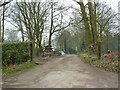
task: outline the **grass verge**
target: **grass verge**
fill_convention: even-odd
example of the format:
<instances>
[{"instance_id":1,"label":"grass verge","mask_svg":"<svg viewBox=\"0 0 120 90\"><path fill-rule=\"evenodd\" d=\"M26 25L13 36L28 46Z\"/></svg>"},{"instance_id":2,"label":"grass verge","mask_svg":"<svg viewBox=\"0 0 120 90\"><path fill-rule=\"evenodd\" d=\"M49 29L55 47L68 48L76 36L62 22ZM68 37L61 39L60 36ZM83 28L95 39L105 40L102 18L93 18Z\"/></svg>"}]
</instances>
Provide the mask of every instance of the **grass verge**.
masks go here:
<instances>
[{"instance_id":1,"label":"grass verge","mask_svg":"<svg viewBox=\"0 0 120 90\"><path fill-rule=\"evenodd\" d=\"M20 72L33 67L36 66L35 61L29 61L27 62L26 62L22 64L18 65L14 65L10 67L4 68L2 68L2 75L4 76L5 75L12 74L18 72Z\"/></svg>"},{"instance_id":2,"label":"grass verge","mask_svg":"<svg viewBox=\"0 0 120 90\"><path fill-rule=\"evenodd\" d=\"M103 68L104 69L108 71L116 72L120 71L120 67L118 65L118 61L104 60L97 60L97 58L90 56L86 54L80 54L80 57L87 62L97 67Z\"/></svg>"}]
</instances>

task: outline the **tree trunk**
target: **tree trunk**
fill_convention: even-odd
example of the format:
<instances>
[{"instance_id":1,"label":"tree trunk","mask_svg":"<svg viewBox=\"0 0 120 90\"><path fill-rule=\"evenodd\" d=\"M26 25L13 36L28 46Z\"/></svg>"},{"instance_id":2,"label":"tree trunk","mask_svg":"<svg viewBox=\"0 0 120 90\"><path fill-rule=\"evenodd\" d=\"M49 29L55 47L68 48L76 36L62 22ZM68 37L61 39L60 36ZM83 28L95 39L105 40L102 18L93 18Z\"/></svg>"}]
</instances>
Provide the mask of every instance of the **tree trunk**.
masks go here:
<instances>
[{"instance_id":1,"label":"tree trunk","mask_svg":"<svg viewBox=\"0 0 120 90\"><path fill-rule=\"evenodd\" d=\"M84 2L79 2L80 7L82 12L82 15L85 27L85 37L87 46L89 46L92 42L91 37L91 33L89 24L87 15L85 11L85 7L83 3Z\"/></svg>"},{"instance_id":2,"label":"tree trunk","mask_svg":"<svg viewBox=\"0 0 120 90\"><path fill-rule=\"evenodd\" d=\"M2 42L2 38L1 31L2 31L1 28L1 15L0 17L0 42Z\"/></svg>"},{"instance_id":3,"label":"tree trunk","mask_svg":"<svg viewBox=\"0 0 120 90\"><path fill-rule=\"evenodd\" d=\"M92 37L93 43L95 43L94 30L95 32L94 28L93 24L94 26L94 20L95 16L93 19L93 6L91 2L88 2L88 6L90 18L90 23L91 27Z\"/></svg>"},{"instance_id":4,"label":"tree trunk","mask_svg":"<svg viewBox=\"0 0 120 90\"><path fill-rule=\"evenodd\" d=\"M24 43L24 36L22 32L22 40Z\"/></svg>"},{"instance_id":5,"label":"tree trunk","mask_svg":"<svg viewBox=\"0 0 120 90\"><path fill-rule=\"evenodd\" d=\"M101 43L98 43L98 58L100 61L101 57Z\"/></svg>"},{"instance_id":6,"label":"tree trunk","mask_svg":"<svg viewBox=\"0 0 120 90\"><path fill-rule=\"evenodd\" d=\"M93 3L92 2L88 2L88 6L90 18L90 23L91 27L92 37L93 46L92 49L91 47L92 51L91 53L95 53L96 49L97 50L94 45L97 39L97 31L96 18L96 4L94 2L94 6L93 8ZM88 1L89 1L90 0L88 0Z\"/></svg>"},{"instance_id":7,"label":"tree trunk","mask_svg":"<svg viewBox=\"0 0 120 90\"><path fill-rule=\"evenodd\" d=\"M95 14L97 14L96 10L97 6L95 2L94 3L94 14L93 19L94 25L93 23L94 29L94 33L95 43L98 37L97 35L98 35L97 22L97 15Z\"/></svg>"},{"instance_id":8,"label":"tree trunk","mask_svg":"<svg viewBox=\"0 0 120 90\"><path fill-rule=\"evenodd\" d=\"M49 45L48 43L49 47L51 46L51 42L52 34L50 32L49 39Z\"/></svg>"},{"instance_id":9,"label":"tree trunk","mask_svg":"<svg viewBox=\"0 0 120 90\"><path fill-rule=\"evenodd\" d=\"M118 56L119 66L120 64L120 32L119 30L118 37ZM120 23L120 22L119 21L119 23Z\"/></svg>"},{"instance_id":10,"label":"tree trunk","mask_svg":"<svg viewBox=\"0 0 120 90\"><path fill-rule=\"evenodd\" d=\"M5 6L3 6L3 18L2 22L3 20L2 25L2 30L3 28L2 33L2 42L4 42L4 21L5 17L4 19L5 15L4 16L5 12Z\"/></svg>"},{"instance_id":11,"label":"tree trunk","mask_svg":"<svg viewBox=\"0 0 120 90\"><path fill-rule=\"evenodd\" d=\"M108 52L109 48L109 38L108 29L107 31L107 39L106 43L107 41L106 48L106 52Z\"/></svg>"},{"instance_id":12,"label":"tree trunk","mask_svg":"<svg viewBox=\"0 0 120 90\"><path fill-rule=\"evenodd\" d=\"M52 33L53 35L52 31L53 27L52 29L53 25L53 5L51 5L51 23L50 27L49 40L49 45L48 43L49 47L51 47L51 43Z\"/></svg>"},{"instance_id":13,"label":"tree trunk","mask_svg":"<svg viewBox=\"0 0 120 90\"><path fill-rule=\"evenodd\" d=\"M98 45L97 43L98 47L98 58L100 61L101 57L101 42L97 41ZM102 27L100 25L100 36L99 37L101 41L102 38Z\"/></svg>"},{"instance_id":14,"label":"tree trunk","mask_svg":"<svg viewBox=\"0 0 120 90\"><path fill-rule=\"evenodd\" d=\"M21 27L21 31L20 29L22 37L22 41L24 42L24 32L22 26Z\"/></svg>"},{"instance_id":15,"label":"tree trunk","mask_svg":"<svg viewBox=\"0 0 120 90\"><path fill-rule=\"evenodd\" d=\"M42 40L42 32L40 35L39 47L39 49L40 55L42 53L43 49L41 44Z\"/></svg>"}]
</instances>

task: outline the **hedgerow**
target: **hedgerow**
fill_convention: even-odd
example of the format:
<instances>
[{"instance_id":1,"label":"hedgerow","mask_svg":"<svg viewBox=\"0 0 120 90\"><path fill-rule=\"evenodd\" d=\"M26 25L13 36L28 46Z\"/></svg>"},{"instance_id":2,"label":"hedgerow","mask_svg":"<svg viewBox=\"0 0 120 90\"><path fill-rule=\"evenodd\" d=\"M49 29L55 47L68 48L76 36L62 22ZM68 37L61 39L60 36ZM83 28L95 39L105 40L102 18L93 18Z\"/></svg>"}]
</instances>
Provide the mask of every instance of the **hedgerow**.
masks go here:
<instances>
[{"instance_id":1,"label":"hedgerow","mask_svg":"<svg viewBox=\"0 0 120 90\"><path fill-rule=\"evenodd\" d=\"M2 44L2 66L6 66L5 67L10 65L19 64L27 61L31 59L32 59L32 55L31 52L32 54L31 50L32 52L31 48L32 50L31 44L32 46L32 42L14 42L12 43L4 43L0 44L1 46Z\"/></svg>"}]
</instances>

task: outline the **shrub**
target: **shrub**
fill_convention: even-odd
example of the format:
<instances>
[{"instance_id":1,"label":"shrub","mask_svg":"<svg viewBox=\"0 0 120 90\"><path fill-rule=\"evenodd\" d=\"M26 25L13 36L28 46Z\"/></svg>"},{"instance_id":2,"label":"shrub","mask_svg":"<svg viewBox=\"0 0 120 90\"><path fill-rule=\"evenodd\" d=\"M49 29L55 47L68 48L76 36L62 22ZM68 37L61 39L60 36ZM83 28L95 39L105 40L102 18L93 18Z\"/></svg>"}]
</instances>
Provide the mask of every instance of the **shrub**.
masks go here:
<instances>
[{"instance_id":1,"label":"shrub","mask_svg":"<svg viewBox=\"0 0 120 90\"><path fill-rule=\"evenodd\" d=\"M32 47L31 46L32 42L15 42L13 43L4 43L0 44L2 45L2 65L4 66L8 66L12 64L13 65L14 64L18 64L28 61L30 58L31 60L32 55L31 57L32 53L31 55L32 51L31 53L32 49L31 51Z\"/></svg>"}]
</instances>

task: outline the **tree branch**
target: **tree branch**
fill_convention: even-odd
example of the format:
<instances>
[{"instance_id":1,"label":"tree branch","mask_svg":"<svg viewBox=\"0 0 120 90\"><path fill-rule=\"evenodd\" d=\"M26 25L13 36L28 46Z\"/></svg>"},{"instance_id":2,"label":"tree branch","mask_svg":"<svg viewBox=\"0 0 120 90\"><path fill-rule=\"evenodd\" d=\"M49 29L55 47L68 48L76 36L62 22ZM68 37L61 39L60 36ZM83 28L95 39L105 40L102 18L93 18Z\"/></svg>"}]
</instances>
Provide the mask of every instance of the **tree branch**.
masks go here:
<instances>
[{"instance_id":1,"label":"tree branch","mask_svg":"<svg viewBox=\"0 0 120 90\"><path fill-rule=\"evenodd\" d=\"M70 26L71 23L69 23L69 24L62 28L55 30L53 30L52 34L56 32L61 31L63 29L68 28L66 27Z\"/></svg>"},{"instance_id":2,"label":"tree branch","mask_svg":"<svg viewBox=\"0 0 120 90\"><path fill-rule=\"evenodd\" d=\"M5 2L2 4L0 4L0 7L4 6L11 2L12 1L14 0L9 0L11 1Z\"/></svg>"}]
</instances>

